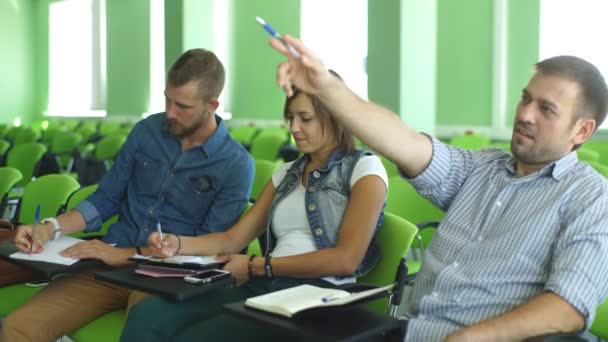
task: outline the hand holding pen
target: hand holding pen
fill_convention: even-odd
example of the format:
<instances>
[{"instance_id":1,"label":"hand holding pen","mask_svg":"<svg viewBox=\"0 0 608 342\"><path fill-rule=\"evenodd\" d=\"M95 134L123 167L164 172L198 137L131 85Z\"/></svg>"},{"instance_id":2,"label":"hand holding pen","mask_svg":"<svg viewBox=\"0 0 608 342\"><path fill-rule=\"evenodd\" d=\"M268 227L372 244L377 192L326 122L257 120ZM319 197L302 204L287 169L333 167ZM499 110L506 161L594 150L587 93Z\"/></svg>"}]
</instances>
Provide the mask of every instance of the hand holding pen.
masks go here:
<instances>
[{"instance_id":1,"label":"hand holding pen","mask_svg":"<svg viewBox=\"0 0 608 342\"><path fill-rule=\"evenodd\" d=\"M160 220L157 217L157 225L158 241L160 245L160 250L162 254L163 241L163 237Z\"/></svg>"},{"instance_id":2,"label":"hand holding pen","mask_svg":"<svg viewBox=\"0 0 608 342\"><path fill-rule=\"evenodd\" d=\"M168 234L166 233L162 234L162 238L158 231L151 234L148 239L148 246L150 250L151 255L162 258L166 257L170 257L176 254L180 246L179 240L175 234Z\"/></svg>"},{"instance_id":3,"label":"hand holding pen","mask_svg":"<svg viewBox=\"0 0 608 342\"><path fill-rule=\"evenodd\" d=\"M277 73L277 82L280 87L283 88L287 96L293 96L292 84L303 91L315 95L319 94L339 80L330 73L319 58L314 55L309 49L305 47L301 41L288 35L281 36L265 22L258 17L260 24L264 23L263 26L269 33L273 37L270 41L270 46L288 58L288 60L280 64ZM271 31L267 27L272 29Z\"/></svg>"},{"instance_id":4,"label":"hand holding pen","mask_svg":"<svg viewBox=\"0 0 608 342\"><path fill-rule=\"evenodd\" d=\"M34 224L32 228L31 238L30 243L29 254L30 256L32 252L35 244L36 238L36 231L37 227L40 217L40 204L38 204L36 209L34 221Z\"/></svg>"}]
</instances>

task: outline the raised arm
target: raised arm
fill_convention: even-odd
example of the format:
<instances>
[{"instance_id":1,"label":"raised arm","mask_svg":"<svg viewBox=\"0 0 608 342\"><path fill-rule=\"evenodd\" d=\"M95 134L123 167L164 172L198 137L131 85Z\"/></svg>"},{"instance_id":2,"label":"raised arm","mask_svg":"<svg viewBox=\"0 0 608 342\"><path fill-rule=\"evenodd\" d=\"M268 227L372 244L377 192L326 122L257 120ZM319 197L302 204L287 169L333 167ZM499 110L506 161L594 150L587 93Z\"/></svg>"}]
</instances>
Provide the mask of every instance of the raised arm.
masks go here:
<instances>
[{"instance_id":1,"label":"raised arm","mask_svg":"<svg viewBox=\"0 0 608 342\"><path fill-rule=\"evenodd\" d=\"M396 114L382 107L362 99L349 89L345 83L330 74L321 61L297 39L287 35L283 39L298 51L301 57L296 58L275 38L271 39L270 44L273 48L289 58L280 65L277 74L277 84L284 89L288 95L292 94L291 86L294 85L305 92L319 96L340 123L347 127L352 133L368 145L394 162L410 177L414 177L421 173L429 163L432 156L432 144L428 138L407 126Z\"/></svg>"}]
</instances>

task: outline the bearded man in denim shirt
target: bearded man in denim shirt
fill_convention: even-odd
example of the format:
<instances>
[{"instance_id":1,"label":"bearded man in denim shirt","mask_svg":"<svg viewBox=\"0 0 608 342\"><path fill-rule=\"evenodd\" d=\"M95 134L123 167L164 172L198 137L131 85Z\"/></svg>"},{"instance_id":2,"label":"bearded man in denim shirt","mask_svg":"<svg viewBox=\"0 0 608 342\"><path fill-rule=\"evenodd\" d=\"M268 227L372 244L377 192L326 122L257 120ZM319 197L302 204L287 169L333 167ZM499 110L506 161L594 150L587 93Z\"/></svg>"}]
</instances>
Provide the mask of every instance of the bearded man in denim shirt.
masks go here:
<instances>
[{"instance_id":1,"label":"bearded man in denim shirt","mask_svg":"<svg viewBox=\"0 0 608 342\"><path fill-rule=\"evenodd\" d=\"M46 223L38 225L35 242L30 241L32 226L19 226L14 242L23 251L29 251L31 243L35 252L40 252L45 243L62 235L80 231L94 232L99 230L103 221L117 214L119 218L102 239L82 242L62 251L63 256L81 259L98 259L110 266L124 266L129 264L128 258L134 254L151 255L147 242L149 234L155 230L158 220L166 234L193 236L225 230L234 224L247 205L254 173L254 162L246 150L230 136L221 118L214 114L224 83L225 75L223 65L212 52L201 49L194 49L186 52L177 60L168 73L165 91L166 112L153 115L139 122L130 133L113 166L101 181L98 190L71 211L56 218L48 218ZM11 314L3 323L3 341L47 341L56 339L73 331L104 313L129 306L148 295L98 282L93 279L94 269L60 277L52 282L35 297Z\"/></svg>"}]
</instances>

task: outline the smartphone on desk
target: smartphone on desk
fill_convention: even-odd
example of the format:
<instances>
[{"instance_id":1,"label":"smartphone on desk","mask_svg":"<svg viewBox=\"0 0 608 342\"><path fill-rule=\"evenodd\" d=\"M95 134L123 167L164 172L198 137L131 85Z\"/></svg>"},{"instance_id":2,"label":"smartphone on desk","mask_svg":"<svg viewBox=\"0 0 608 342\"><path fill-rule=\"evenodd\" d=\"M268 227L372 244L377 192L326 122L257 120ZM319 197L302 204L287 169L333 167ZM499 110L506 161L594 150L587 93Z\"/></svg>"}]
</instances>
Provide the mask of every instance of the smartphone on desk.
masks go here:
<instances>
[{"instance_id":1,"label":"smartphone on desk","mask_svg":"<svg viewBox=\"0 0 608 342\"><path fill-rule=\"evenodd\" d=\"M219 269L211 269L213 270L208 270L197 274L184 277L184 280L189 283L196 284L203 284L218 280L227 278L231 276L231 272Z\"/></svg>"}]
</instances>

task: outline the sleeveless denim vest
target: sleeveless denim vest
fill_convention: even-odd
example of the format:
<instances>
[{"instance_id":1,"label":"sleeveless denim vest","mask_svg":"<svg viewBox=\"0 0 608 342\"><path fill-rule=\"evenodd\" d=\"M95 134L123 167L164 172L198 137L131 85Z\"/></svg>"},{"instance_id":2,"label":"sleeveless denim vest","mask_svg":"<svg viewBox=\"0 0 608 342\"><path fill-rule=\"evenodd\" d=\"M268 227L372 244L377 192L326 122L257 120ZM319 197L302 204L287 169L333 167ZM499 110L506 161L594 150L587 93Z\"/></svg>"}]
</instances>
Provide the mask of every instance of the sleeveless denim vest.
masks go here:
<instances>
[{"instance_id":1,"label":"sleeveless denim vest","mask_svg":"<svg viewBox=\"0 0 608 342\"><path fill-rule=\"evenodd\" d=\"M322 168L314 170L308 175L308 182L305 197L306 214L317 249L327 248L336 246L338 234L350 196L350 181L355 165L362 155L373 155L369 151L357 150L350 154L346 155L341 151L335 151ZM266 254L273 250L271 246L274 242L270 228L276 206L301 183L303 170L309 159L307 154L295 161L287 171L285 176L281 182L276 188L276 194L270 211L266 234ZM373 237L361 264L353 275L357 277L366 274L380 260L380 251L375 240L375 235L379 229L384 219L384 208L380 214Z\"/></svg>"}]
</instances>

